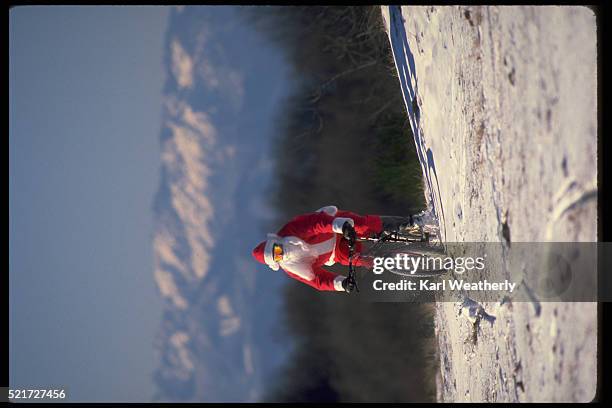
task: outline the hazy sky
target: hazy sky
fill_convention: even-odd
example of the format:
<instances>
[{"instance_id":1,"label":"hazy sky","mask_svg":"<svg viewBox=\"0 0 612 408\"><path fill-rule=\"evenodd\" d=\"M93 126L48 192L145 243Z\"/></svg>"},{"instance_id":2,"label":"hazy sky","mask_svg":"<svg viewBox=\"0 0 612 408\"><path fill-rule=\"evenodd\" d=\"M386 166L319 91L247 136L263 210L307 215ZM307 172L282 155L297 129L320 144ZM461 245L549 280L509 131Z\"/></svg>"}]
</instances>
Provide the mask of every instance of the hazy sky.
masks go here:
<instances>
[{"instance_id":1,"label":"hazy sky","mask_svg":"<svg viewBox=\"0 0 612 408\"><path fill-rule=\"evenodd\" d=\"M160 7L19 7L10 9L9 92L9 265L10 291L10 386L67 386L69 395L75 400L107 400L110 393L120 400L146 400L152 398L153 386L150 376L157 363L153 353L152 340L160 325L161 302L152 277L151 237L153 230L152 199L159 182L159 145L161 98L164 75L162 63L163 39L167 23L168 9Z\"/></svg>"}]
</instances>

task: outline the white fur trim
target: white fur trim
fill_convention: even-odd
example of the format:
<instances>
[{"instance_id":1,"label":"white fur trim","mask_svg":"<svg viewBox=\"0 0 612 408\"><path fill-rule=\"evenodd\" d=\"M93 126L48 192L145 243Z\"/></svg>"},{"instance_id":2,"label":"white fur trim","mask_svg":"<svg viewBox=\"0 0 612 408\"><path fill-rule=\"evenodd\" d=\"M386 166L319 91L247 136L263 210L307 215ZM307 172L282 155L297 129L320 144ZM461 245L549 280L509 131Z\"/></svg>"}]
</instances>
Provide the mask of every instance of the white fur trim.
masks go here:
<instances>
[{"instance_id":1,"label":"white fur trim","mask_svg":"<svg viewBox=\"0 0 612 408\"><path fill-rule=\"evenodd\" d=\"M344 289L342 286L342 282L345 278L344 276L340 275L339 275L333 280L335 290L338 291L344 291Z\"/></svg>"},{"instance_id":2,"label":"white fur trim","mask_svg":"<svg viewBox=\"0 0 612 408\"><path fill-rule=\"evenodd\" d=\"M274 243L280 243L280 238L275 234L269 233L264 250L264 259L266 263L269 267L275 271L279 270L279 264L274 261L272 250Z\"/></svg>"},{"instance_id":3,"label":"white fur trim","mask_svg":"<svg viewBox=\"0 0 612 408\"><path fill-rule=\"evenodd\" d=\"M335 233L342 234L342 227L347 220L354 228L354 222L355 221L350 218L338 217L333 220L332 227L332 229Z\"/></svg>"},{"instance_id":4,"label":"white fur trim","mask_svg":"<svg viewBox=\"0 0 612 408\"><path fill-rule=\"evenodd\" d=\"M315 212L324 212L328 214L328 215L335 216L338 211L338 209L337 207L332 205L333 206L326 206L319 209Z\"/></svg>"}]
</instances>

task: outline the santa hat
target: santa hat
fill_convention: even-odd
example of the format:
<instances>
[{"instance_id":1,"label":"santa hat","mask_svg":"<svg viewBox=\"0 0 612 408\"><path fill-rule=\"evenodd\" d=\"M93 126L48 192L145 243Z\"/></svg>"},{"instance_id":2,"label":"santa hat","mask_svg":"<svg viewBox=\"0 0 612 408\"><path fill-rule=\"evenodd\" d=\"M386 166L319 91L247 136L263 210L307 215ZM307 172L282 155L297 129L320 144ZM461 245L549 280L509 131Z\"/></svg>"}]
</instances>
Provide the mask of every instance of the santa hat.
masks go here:
<instances>
[{"instance_id":1,"label":"santa hat","mask_svg":"<svg viewBox=\"0 0 612 408\"><path fill-rule=\"evenodd\" d=\"M276 271L279 269L279 264L274 261L272 250L274 243L280 243L280 239L277 235L273 234L268 234L268 240L260 243L253 249L252 254L255 259L259 262L268 265L272 269Z\"/></svg>"}]
</instances>

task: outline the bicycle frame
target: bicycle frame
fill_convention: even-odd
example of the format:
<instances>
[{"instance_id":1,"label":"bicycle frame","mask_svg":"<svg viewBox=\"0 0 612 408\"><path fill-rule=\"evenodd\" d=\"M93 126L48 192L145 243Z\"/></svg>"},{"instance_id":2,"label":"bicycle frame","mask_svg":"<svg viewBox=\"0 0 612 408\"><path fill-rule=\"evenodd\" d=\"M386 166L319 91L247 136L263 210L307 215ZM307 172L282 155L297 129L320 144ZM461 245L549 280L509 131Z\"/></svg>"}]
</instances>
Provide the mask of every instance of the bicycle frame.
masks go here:
<instances>
[{"instance_id":1,"label":"bicycle frame","mask_svg":"<svg viewBox=\"0 0 612 408\"><path fill-rule=\"evenodd\" d=\"M419 235L421 236L408 236L402 235L398 232L387 233L389 232L384 232L376 237L361 237L356 240L360 242L369 241L375 242L375 245L388 241L395 242L429 242L429 232L424 232ZM349 266L348 264L349 271L348 278L353 280L355 283L355 288L358 293L359 289L357 282L355 268L352 261L355 254L353 245L349 245Z\"/></svg>"},{"instance_id":2,"label":"bicycle frame","mask_svg":"<svg viewBox=\"0 0 612 408\"><path fill-rule=\"evenodd\" d=\"M405 243L412 243L417 244L421 243L429 244L430 233L426 231L421 231L418 235L410 231L405 235L398 232L383 232L377 236L363 237L356 238L356 242L374 242L374 245L365 252L369 252L373 249L386 242ZM355 247L349 244L349 273L348 277L353 279L355 283L355 288L358 293L359 291L357 284L355 268L353 264L353 259L355 255Z\"/></svg>"},{"instance_id":3,"label":"bicycle frame","mask_svg":"<svg viewBox=\"0 0 612 408\"><path fill-rule=\"evenodd\" d=\"M429 242L430 232L424 231L418 235L411 232L408 232L409 235L404 235L396 231L393 232L382 232L379 236L358 238L357 241L364 241L383 242L387 241L396 242Z\"/></svg>"}]
</instances>

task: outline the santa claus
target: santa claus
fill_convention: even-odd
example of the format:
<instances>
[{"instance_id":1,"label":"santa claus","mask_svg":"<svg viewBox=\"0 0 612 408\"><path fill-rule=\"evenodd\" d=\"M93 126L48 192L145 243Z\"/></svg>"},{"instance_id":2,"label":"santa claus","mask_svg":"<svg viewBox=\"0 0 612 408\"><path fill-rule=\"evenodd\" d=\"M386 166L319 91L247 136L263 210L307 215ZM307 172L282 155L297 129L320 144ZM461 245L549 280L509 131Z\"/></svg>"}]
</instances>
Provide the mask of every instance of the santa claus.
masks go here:
<instances>
[{"instance_id":1,"label":"santa claus","mask_svg":"<svg viewBox=\"0 0 612 408\"><path fill-rule=\"evenodd\" d=\"M356 238L376 235L384 231L397 231L414 225L416 216L403 217L370 215L363 216L352 212L339 210L334 206L326 206L312 213L296 216L286 224L275 234L268 234L268 238L255 247L252 253L255 259L276 271L281 267L290 277L322 291L336 291L351 292L355 286L354 280L350 280L343 276L325 270L321 266L338 264L349 265L349 246L353 246L356 254L361 251L360 242L355 242ZM353 265L371 267L371 259L357 255L353 260Z\"/></svg>"}]
</instances>

